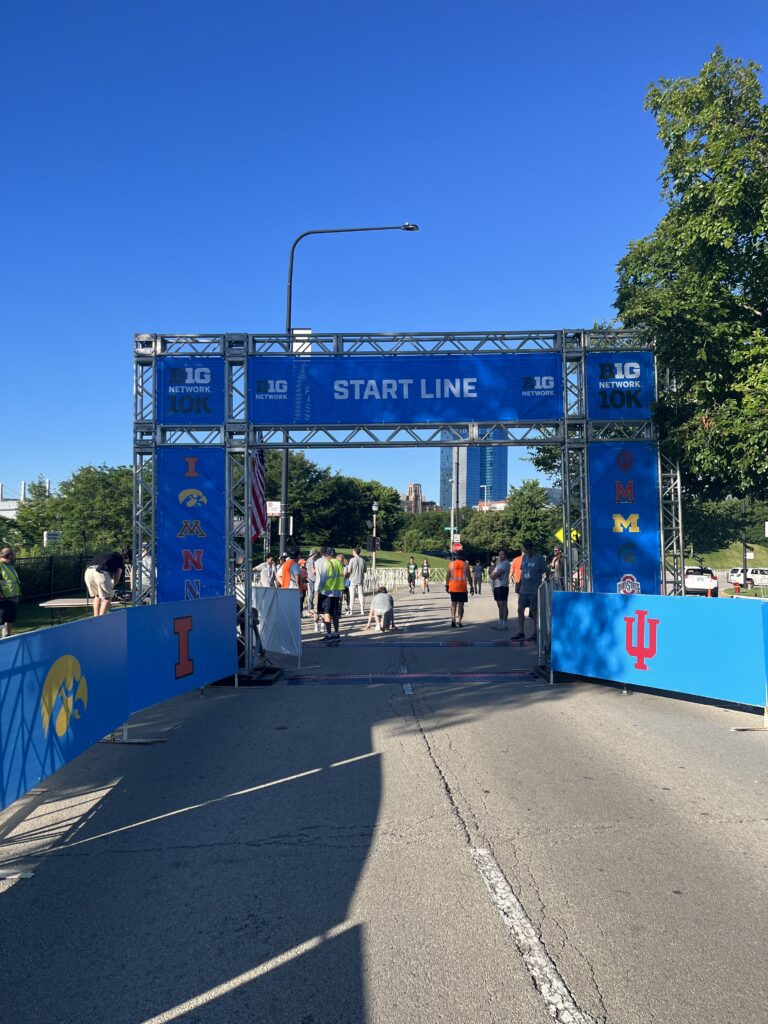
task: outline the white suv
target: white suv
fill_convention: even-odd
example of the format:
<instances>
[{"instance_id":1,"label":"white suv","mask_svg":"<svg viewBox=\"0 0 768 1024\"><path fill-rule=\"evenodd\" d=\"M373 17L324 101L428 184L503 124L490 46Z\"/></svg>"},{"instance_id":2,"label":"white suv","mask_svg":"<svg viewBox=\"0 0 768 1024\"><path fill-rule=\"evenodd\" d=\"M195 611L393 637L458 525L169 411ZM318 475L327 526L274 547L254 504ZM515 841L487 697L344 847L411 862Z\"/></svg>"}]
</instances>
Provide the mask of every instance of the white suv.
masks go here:
<instances>
[{"instance_id":1,"label":"white suv","mask_svg":"<svg viewBox=\"0 0 768 1024\"><path fill-rule=\"evenodd\" d=\"M752 587L759 586L768 587L768 568L764 567L756 567L747 565L747 586ZM733 585L737 583L743 586L743 580L742 567L735 567L728 570L728 580L729 584Z\"/></svg>"},{"instance_id":2,"label":"white suv","mask_svg":"<svg viewBox=\"0 0 768 1024\"><path fill-rule=\"evenodd\" d=\"M706 596L710 594L714 597L718 597L718 580L715 572L711 568L699 566L686 566L684 574L684 594L689 595L697 595Z\"/></svg>"}]
</instances>

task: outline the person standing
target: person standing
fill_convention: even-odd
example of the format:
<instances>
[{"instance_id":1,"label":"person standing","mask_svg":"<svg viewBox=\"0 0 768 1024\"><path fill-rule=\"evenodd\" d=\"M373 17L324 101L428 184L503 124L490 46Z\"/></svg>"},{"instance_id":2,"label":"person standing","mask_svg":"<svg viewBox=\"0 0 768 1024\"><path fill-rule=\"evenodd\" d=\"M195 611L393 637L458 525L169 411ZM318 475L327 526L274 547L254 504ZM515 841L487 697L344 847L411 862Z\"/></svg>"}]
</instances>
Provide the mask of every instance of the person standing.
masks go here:
<instances>
[{"instance_id":1,"label":"person standing","mask_svg":"<svg viewBox=\"0 0 768 1024\"><path fill-rule=\"evenodd\" d=\"M497 605L498 617L498 623L490 628L507 631L509 584L511 566L505 549L499 549L498 557L494 566L490 573L493 596Z\"/></svg>"},{"instance_id":2,"label":"person standing","mask_svg":"<svg viewBox=\"0 0 768 1024\"><path fill-rule=\"evenodd\" d=\"M461 547L457 545L454 549L455 558L449 563L446 581L446 591L450 593L451 605L451 628L462 627L464 608L468 598L468 591L470 571L469 563L459 556Z\"/></svg>"},{"instance_id":3,"label":"person standing","mask_svg":"<svg viewBox=\"0 0 768 1024\"><path fill-rule=\"evenodd\" d=\"M278 575L279 586L284 589L289 589L291 586L291 572L292 568L296 563L294 558L284 554L282 562L277 571Z\"/></svg>"},{"instance_id":4,"label":"person standing","mask_svg":"<svg viewBox=\"0 0 768 1024\"><path fill-rule=\"evenodd\" d=\"M122 579L124 572L124 558L118 551L97 553L91 557L91 562L85 569L84 579L89 596L93 599L93 611L94 617L99 617L109 612L114 593L114 588Z\"/></svg>"},{"instance_id":5,"label":"person standing","mask_svg":"<svg viewBox=\"0 0 768 1024\"><path fill-rule=\"evenodd\" d=\"M516 640L525 640L524 625L525 610L528 609L535 631L529 639L536 640L537 621L536 621L538 589L548 570L546 561L542 555L535 552L534 544L529 540L523 542L520 589L518 595L518 614L519 632L511 639Z\"/></svg>"},{"instance_id":6,"label":"person standing","mask_svg":"<svg viewBox=\"0 0 768 1024\"><path fill-rule=\"evenodd\" d=\"M478 559L472 569L474 581L474 586L475 592L479 595L481 594L483 571L483 566L480 560Z\"/></svg>"},{"instance_id":7,"label":"person standing","mask_svg":"<svg viewBox=\"0 0 768 1024\"><path fill-rule=\"evenodd\" d=\"M322 616L325 627L325 634L324 639L328 641L340 639L339 624L341 612L341 604L345 588L344 571L341 563L336 556L335 549L331 548L326 549L326 557L322 561L317 582L317 609Z\"/></svg>"},{"instance_id":8,"label":"person standing","mask_svg":"<svg viewBox=\"0 0 768 1024\"><path fill-rule=\"evenodd\" d=\"M359 601L361 615L364 615L364 579L366 567L365 559L361 555L361 550L359 546L354 548L354 552L352 557L349 562L349 577L351 605L354 607L356 595Z\"/></svg>"},{"instance_id":9,"label":"person standing","mask_svg":"<svg viewBox=\"0 0 768 1024\"><path fill-rule=\"evenodd\" d=\"M565 563L561 546L556 545L553 550L553 556L549 566L549 571L552 578L553 590L557 590L561 591L564 589Z\"/></svg>"},{"instance_id":10,"label":"person standing","mask_svg":"<svg viewBox=\"0 0 768 1024\"><path fill-rule=\"evenodd\" d=\"M0 552L0 637L9 637L12 633L12 627L16 620L21 592L20 580L15 566L15 555L12 549L4 546Z\"/></svg>"},{"instance_id":11,"label":"person standing","mask_svg":"<svg viewBox=\"0 0 768 1024\"><path fill-rule=\"evenodd\" d=\"M261 587L266 588L273 588L277 587L276 574L273 555L269 554L263 563L254 567L253 574L254 582Z\"/></svg>"},{"instance_id":12,"label":"person standing","mask_svg":"<svg viewBox=\"0 0 768 1024\"><path fill-rule=\"evenodd\" d=\"M309 614L314 618L314 600L316 576L316 561L318 553L314 548L306 560L307 582L307 602L309 610Z\"/></svg>"},{"instance_id":13,"label":"person standing","mask_svg":"<svg viewBox=\"0 0 768 1024\"><path fill-rule=\"evenodd\" d=\"M431 573L431 568L428 559L425 558L422 563L421 570L423 593L429 593L430 589L429 585Z\"/></svg>"},{"instance_id":14,"label":"person standing","mask_svg":"<svg viewBox=\"0 0 768 1024\"><path fill-rule=\"evenodd\" d=\"M415 590L417 573L417 567L413 556L411 556L407 566L407 579L410 594L415 594Z\"/></svg>"}]
</instances>

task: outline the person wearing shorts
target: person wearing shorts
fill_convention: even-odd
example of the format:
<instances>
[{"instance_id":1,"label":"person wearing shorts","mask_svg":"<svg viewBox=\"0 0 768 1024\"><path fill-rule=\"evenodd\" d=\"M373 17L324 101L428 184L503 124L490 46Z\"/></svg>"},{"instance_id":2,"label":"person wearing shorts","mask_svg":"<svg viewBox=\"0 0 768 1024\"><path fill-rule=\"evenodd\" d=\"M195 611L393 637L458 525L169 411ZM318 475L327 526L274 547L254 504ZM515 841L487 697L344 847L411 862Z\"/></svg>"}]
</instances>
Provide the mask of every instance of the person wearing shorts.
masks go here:
<instances>
[{"instance_id":1,"label":"person wearing shorts","mask_svg":"<svg viewBox=\"0 0 768 1024\"><path fill-rule=\"evenodd\" d=\"M450 594L451 606L451 628L462 628L463 622L464 607L468 599L468 588L471 584L469 563L459 556L458 545L454 547L455 558L449 563L446 581L446 591Z\"/></svg>"},{"instance_id":2,"label":"person wearing shorts","mask_svg":"<svg viewBox=\"0 0 768 1024\"><path fill-rule=\"evenodd\" d=\"M490 573L493 595L495 601L497 605L498 617L498 623L490 628L507 631L510 564L507 558L507 552L503 549L499 549L497 560Z\"/></svg>"},{"instance_id":3,"label":"person wearing shorts","mask_svg":"<svg viewBox=\"0 0 768 1024\"><path fill-rule=\"evenodd\" d=\"M322 616L325 627L324 641L340 640L339 623L341 612L341 604L345 588L344 569L333 548L327 548L325 557L320 565L317 583L317 609Z\"/></svg>"},{"instance_id":4,"label":"person wearing shorts","mask_svg":"<svg viewBox=\"0 0 768 1024\"><path fill-rule=\"evenodd\" d=\"M424 559L422 565L421 570L423 593L426 593L430 591L429 584L431 573L430 565L427 559Z\"/></svg>"},{"instance_id":5,"label":"person wearing shorts","mask_svg":"<svg viewBox=\"0 0 768 1024\"><path fill-rule=\"evenodd\" d=\"M415 594L415 590L417 573L417 567L412 555L407 566L407 577L409 592L411 594Z\"/></svg>"},{"instance_id":6,"label":"person wearing shorts","mask_svg":"<svg viewBox=\"0 0 768 1024\"><path fill-rule=\"evenodd\" d=\"M124 571L124 559L120 553L113 551L100 553L91 556L91 563L86 567L84 579L89 596L93 599L93 613L95 617L106 614L109 610L114 594L114 587L121 581Z\"/></svg>"},{"instance_id":7,"label":"person wearing shorts","mask_svg":"<svg viewBox=\"0 0 768 1024\"><path fill-rule=\"evenodd\" d=\"M525 610L529 610L529 615L534 627L534 632L528 640L536 641L536 622L538 589L543 578L547 575L548 569L545 558L540 554L536 554L533 542L526 540L523 545L520 588L518 595L518 614L519 632L512 640L525 640L524 628Z\"/></svg>"},{"instance_id":8,"label":"person wearing shorts","mask_svg":"<svg viewBox=\"0 0 768 1024\"><path fill-rule=\"evenodd\" d=\"M385 587L381 586L372 599L366 628L371 629L372 619L375 620L375 626L379 632L386 632L390 630L397 630L394 620L394 600Z\"/></svg>"}]
</instances>

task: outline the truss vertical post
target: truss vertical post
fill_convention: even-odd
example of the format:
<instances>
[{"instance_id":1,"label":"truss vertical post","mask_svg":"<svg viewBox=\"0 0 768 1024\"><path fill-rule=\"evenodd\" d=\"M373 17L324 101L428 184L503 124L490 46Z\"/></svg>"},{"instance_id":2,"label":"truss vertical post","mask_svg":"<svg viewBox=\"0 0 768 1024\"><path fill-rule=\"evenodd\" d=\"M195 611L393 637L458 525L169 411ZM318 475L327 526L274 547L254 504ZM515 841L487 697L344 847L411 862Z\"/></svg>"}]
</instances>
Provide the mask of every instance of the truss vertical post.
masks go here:
<instances>
[{"instance_id":1,"label":"truss vertical post","mask_svg":"<svg viewBox=\"0 0 768 1024\"><path fill-rule=\"evenodd\" d=\"M682 503L682 490L679 464L673 462L661 453L659 455L660 503L662 559L662 594L683 595L684 560L684 541Z\"/></svg>"}]
</instances>

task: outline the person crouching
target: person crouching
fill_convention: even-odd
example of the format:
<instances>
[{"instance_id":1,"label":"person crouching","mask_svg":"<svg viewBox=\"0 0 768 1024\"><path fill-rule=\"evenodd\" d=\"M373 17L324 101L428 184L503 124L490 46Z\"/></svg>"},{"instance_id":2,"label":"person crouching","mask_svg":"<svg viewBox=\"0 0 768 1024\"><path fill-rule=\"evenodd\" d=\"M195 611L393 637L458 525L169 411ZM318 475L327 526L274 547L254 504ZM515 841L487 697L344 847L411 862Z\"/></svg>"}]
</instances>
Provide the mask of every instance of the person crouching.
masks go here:
<instances>
[{"instance_id":1,"label":"person crouching","mask_svg":"<svg viewBox=\"0 0 768 1024\"><path fill-rule=\"evenodd\" d=\"M390 630L397 630L394 621L394 601L392 595L387 592L387 588L383 586L378 588L372 600L366 629L371 629L371 620L374 619L376 628L381 632L386 632Z\"/></svg>"}]
</instances>

